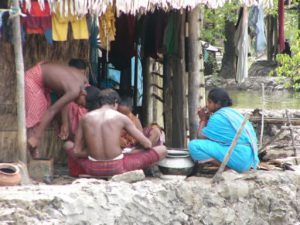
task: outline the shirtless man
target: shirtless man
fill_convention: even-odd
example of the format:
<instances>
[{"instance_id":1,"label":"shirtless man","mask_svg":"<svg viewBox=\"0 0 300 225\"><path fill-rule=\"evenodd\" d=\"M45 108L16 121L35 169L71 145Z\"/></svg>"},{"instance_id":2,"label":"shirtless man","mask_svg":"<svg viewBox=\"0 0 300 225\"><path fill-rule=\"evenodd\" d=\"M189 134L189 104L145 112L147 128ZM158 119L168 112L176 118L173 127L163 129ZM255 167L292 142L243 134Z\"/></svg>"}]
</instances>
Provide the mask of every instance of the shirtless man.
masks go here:
<instances>
[{"instance_id":1,"label":"shirtless man","mask_svg":"<svg viewBox=\"0 0 300 225\"><path fill-rule=\"evenodd\" d=\"M117 111L118 104L120 100L119 96L113 89L106 89L101 91L100 90L99 100L100 108L86 114L81 121L75 139L75 145L71 142L65 143L65 148L69 156L69 168L71 176L77 176L80 174L87 174L95 176L110 176L123 173L127 171L146 168L157 162L166 156L167 151L165 146L152 147L150 140L144 136L142 132L138 130L129 118ZM129 154L123 154L120 145L120 137L123 129L133 136L144 149L139 149L133 153Z\"/></svg>"},{"instance_id":2,"label":"shirtless man","mask_svg":"<svg viewBox=\"0 0 300 225\"><path fill-rule=\"evenodd\" d=\"M28 129L28 144L33 158L38 158L39 154L36 150L44 131L56 114L63 109L66 110L66 105L74 100L79 105L85 105L85 96L86 98L85 84L88 82L85 76L82 76L82 72L78 69L63 65L48 63L40 63L27 71L25 77L25 95L26 117L26 126ZM50 96L50 92L55 92L59 98L53 105L51 105Z\"/></svg>"}]
</instances>

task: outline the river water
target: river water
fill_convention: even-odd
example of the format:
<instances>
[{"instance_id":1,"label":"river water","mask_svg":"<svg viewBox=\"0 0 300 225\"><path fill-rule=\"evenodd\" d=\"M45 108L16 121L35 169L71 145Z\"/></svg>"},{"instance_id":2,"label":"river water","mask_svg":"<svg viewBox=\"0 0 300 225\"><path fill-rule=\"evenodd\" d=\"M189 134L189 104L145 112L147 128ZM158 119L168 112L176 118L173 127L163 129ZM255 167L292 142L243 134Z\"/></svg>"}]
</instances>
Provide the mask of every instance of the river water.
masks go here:
<instances>
[{"instance_id":1,"label":"river water","mask_svg":"<svg viewBox=\"0 0 300 225\"><path fill-rule=\"evenodd\" d=\"M298 92L294 92L285 90L283 91L265 91L265 109L300 109L300 93ZM227 90L229 94L233 101L233 107L238 108L262 108L262 92L253 90L249 91L237 90Z\"/></svg>"}]
</instances>

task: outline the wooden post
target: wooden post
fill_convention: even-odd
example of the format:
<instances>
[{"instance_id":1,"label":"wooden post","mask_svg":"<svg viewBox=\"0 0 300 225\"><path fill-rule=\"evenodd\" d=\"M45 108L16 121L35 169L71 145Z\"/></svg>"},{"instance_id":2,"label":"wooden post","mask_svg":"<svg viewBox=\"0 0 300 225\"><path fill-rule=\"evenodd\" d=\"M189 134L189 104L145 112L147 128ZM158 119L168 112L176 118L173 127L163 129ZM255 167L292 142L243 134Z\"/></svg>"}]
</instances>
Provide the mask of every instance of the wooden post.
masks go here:
<instances>
[{"instance_id":1,"label":"wooden post","mask_svg":"<svg viewBox=\"0 0 300 225\"><path fill-rule=\"evenodd\" d=\"M274 19L272 15L269 15L265 18L267 18L267 57L268 61L272 61L273 57L273 28L272 24L273 26L273 21Z\"/></svg>"},{"instance_id":2,"label":"wooden post","mask_svg":"<svg viewBox=\"0 0 300 225\"><path fill-rule=\"evenodd\" d=\"M172 147L177 147L181 148L186 146L186 127L184 103L185 101L185 78L184 80L185 72L185 42L184 44L185 36L184 32L185 24L185 12L181 13L183 14L178 13L180 23L180 27L178 48L178 53L175 57L173 67L173 96L172 96L174 103L172 107L172 118L173 122L172 127L173 125L172 136Z\"/></svg>"},{"instance_id":3,"label":"wooden post","mask_svg":"<svg viewBox=\"0 0 300 225\"><path fill-rule=\"evenodd\" d=\"M152 61L150 57L148 57L143 60L143 94L144 92L143 99L143 105L144 125L147 125L152 122L153 118L153 112L152 107L153 109L153 103L151 93L152 93L151 88L152 78L151 69Z\"/></svg>"},{"instance_id":4,"label":"wooden post","mask_svg":"<svg viewBox=\"0 0 300 225\"><path fill-rule=\"evenodd\" d=\"M204 68L204 64L203 49L201 43L199 46L199 68L200 70L199 74L200 78L200 107L204 107L206 104L206 97L205 83ZM203 20L204 16L204 7L200 7L200 12L202 20ZM200 30L199 35L201 35L201 31L203 28L203 22L200 21L201 27L200 25Z\"/></svg>"},{"instance_id":5,"label":"wooden post","mask_svg":"<svg viewBox=\"0 0 300 225\"><path fill-rule=\"evenodd\" d=\"M188 48L189 46L188 53L188 66L189 70L188 81L188 106L189 126L189 130L190 140L197 138L197 132L199 121L197 114L197 109L199 105L200 97L200 89L201 77L204 77L204 74L200 72L201 65L200 64L204 62L200 57L201 48L200 35L200 25L199 21L200 15L200 11L199 6L188 12L188 42L189 40Z\"/></svg>"},{"instance_id":6,"label":"wooden post","mask_svg":"<svg viewBox=\"0 0 300 225\"><path fill-rule=\"evenodd\" d=\"M215 183L221 180L221 175L225 168L234 149L241 134L245 126L247 121L248 121L249 115L250 114L247 114L244 119L234 138L230 146L228 151L225 156L223 161L217 172L213 178L213 183Z\"/></svg>"},{"instance_id":7,"label":"wooden post","mask_svg":"<svg viewBox=\"0 0 300 225\"><path fill-rule=\"evenodd\" d=\"M168 55L164 55L163 76L163 91L164 99L163 108L164 122L164 126L166 137L166 145L168 146L172 146L172 134L173 130L172 121L172 94L172 70L171 59Z\"/></svg>"},{"instance_id":8,"label":"wooden post","mask_svg":"<svg viewBox=\"0 0 300 225\"><path fill-rule=\"evenodd\" d=\"M24 66L22 46L21 37L20 22L20 18L17 14L13 19L13 38L15 58L17 82L16 88L17 106L17 113L18 131L18 135L17 139L19 154L19 158L26 166L27 160L27 143L26 130L25 109L25 105L24 72ZM19 9L19 0L12 0L12 7Z\"/></svg>"}]
</instances>

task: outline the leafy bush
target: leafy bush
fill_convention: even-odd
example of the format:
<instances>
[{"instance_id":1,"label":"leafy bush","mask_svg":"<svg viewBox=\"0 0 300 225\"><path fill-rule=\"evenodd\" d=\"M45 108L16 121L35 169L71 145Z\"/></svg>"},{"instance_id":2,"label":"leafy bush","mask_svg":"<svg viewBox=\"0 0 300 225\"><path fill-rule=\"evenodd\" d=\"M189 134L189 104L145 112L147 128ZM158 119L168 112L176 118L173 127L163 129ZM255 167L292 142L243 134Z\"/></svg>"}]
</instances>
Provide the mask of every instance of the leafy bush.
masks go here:
<instances>
[{"instance_id":1,"label":"leafy bush","mask_svg":"<svg viewBox=\"0 0 300 225\"><path fill-rule=\"evenodd\" d=\"M294 41L294 43L291 47L292 55L292 57L286 54L279 54L276 56L276 60L278 64L278 66L275 70L276 73L280 80L284 80L285 82L285 87L291 87L295 89L293 90L300 90L300 40L296 40L298 41ZM286 78L291 78L289 79Z\"/></svg>"}]
</instances>

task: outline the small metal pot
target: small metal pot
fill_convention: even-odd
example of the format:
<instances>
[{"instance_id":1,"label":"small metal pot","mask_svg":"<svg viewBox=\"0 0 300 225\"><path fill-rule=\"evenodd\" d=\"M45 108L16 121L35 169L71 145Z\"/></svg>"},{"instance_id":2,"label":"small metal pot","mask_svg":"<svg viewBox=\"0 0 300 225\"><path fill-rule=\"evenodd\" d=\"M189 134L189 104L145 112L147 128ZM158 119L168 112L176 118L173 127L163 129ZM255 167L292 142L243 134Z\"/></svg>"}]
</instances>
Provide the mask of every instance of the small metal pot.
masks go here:
<instances>
[{"instance_id":1,"label":"small metal pot","mask_svg":"<svg viewBox=\"0 0 300 225\"><path fill-rule=\"evenodd\" d=\"M188 152L187 151L169 150L168 149L168 153L167 157L159 162L158 165L160 169L163 174L178 175L189 175L192 171L194 166L194 162L191 159Z\"/></svg>"}]
</instances>

